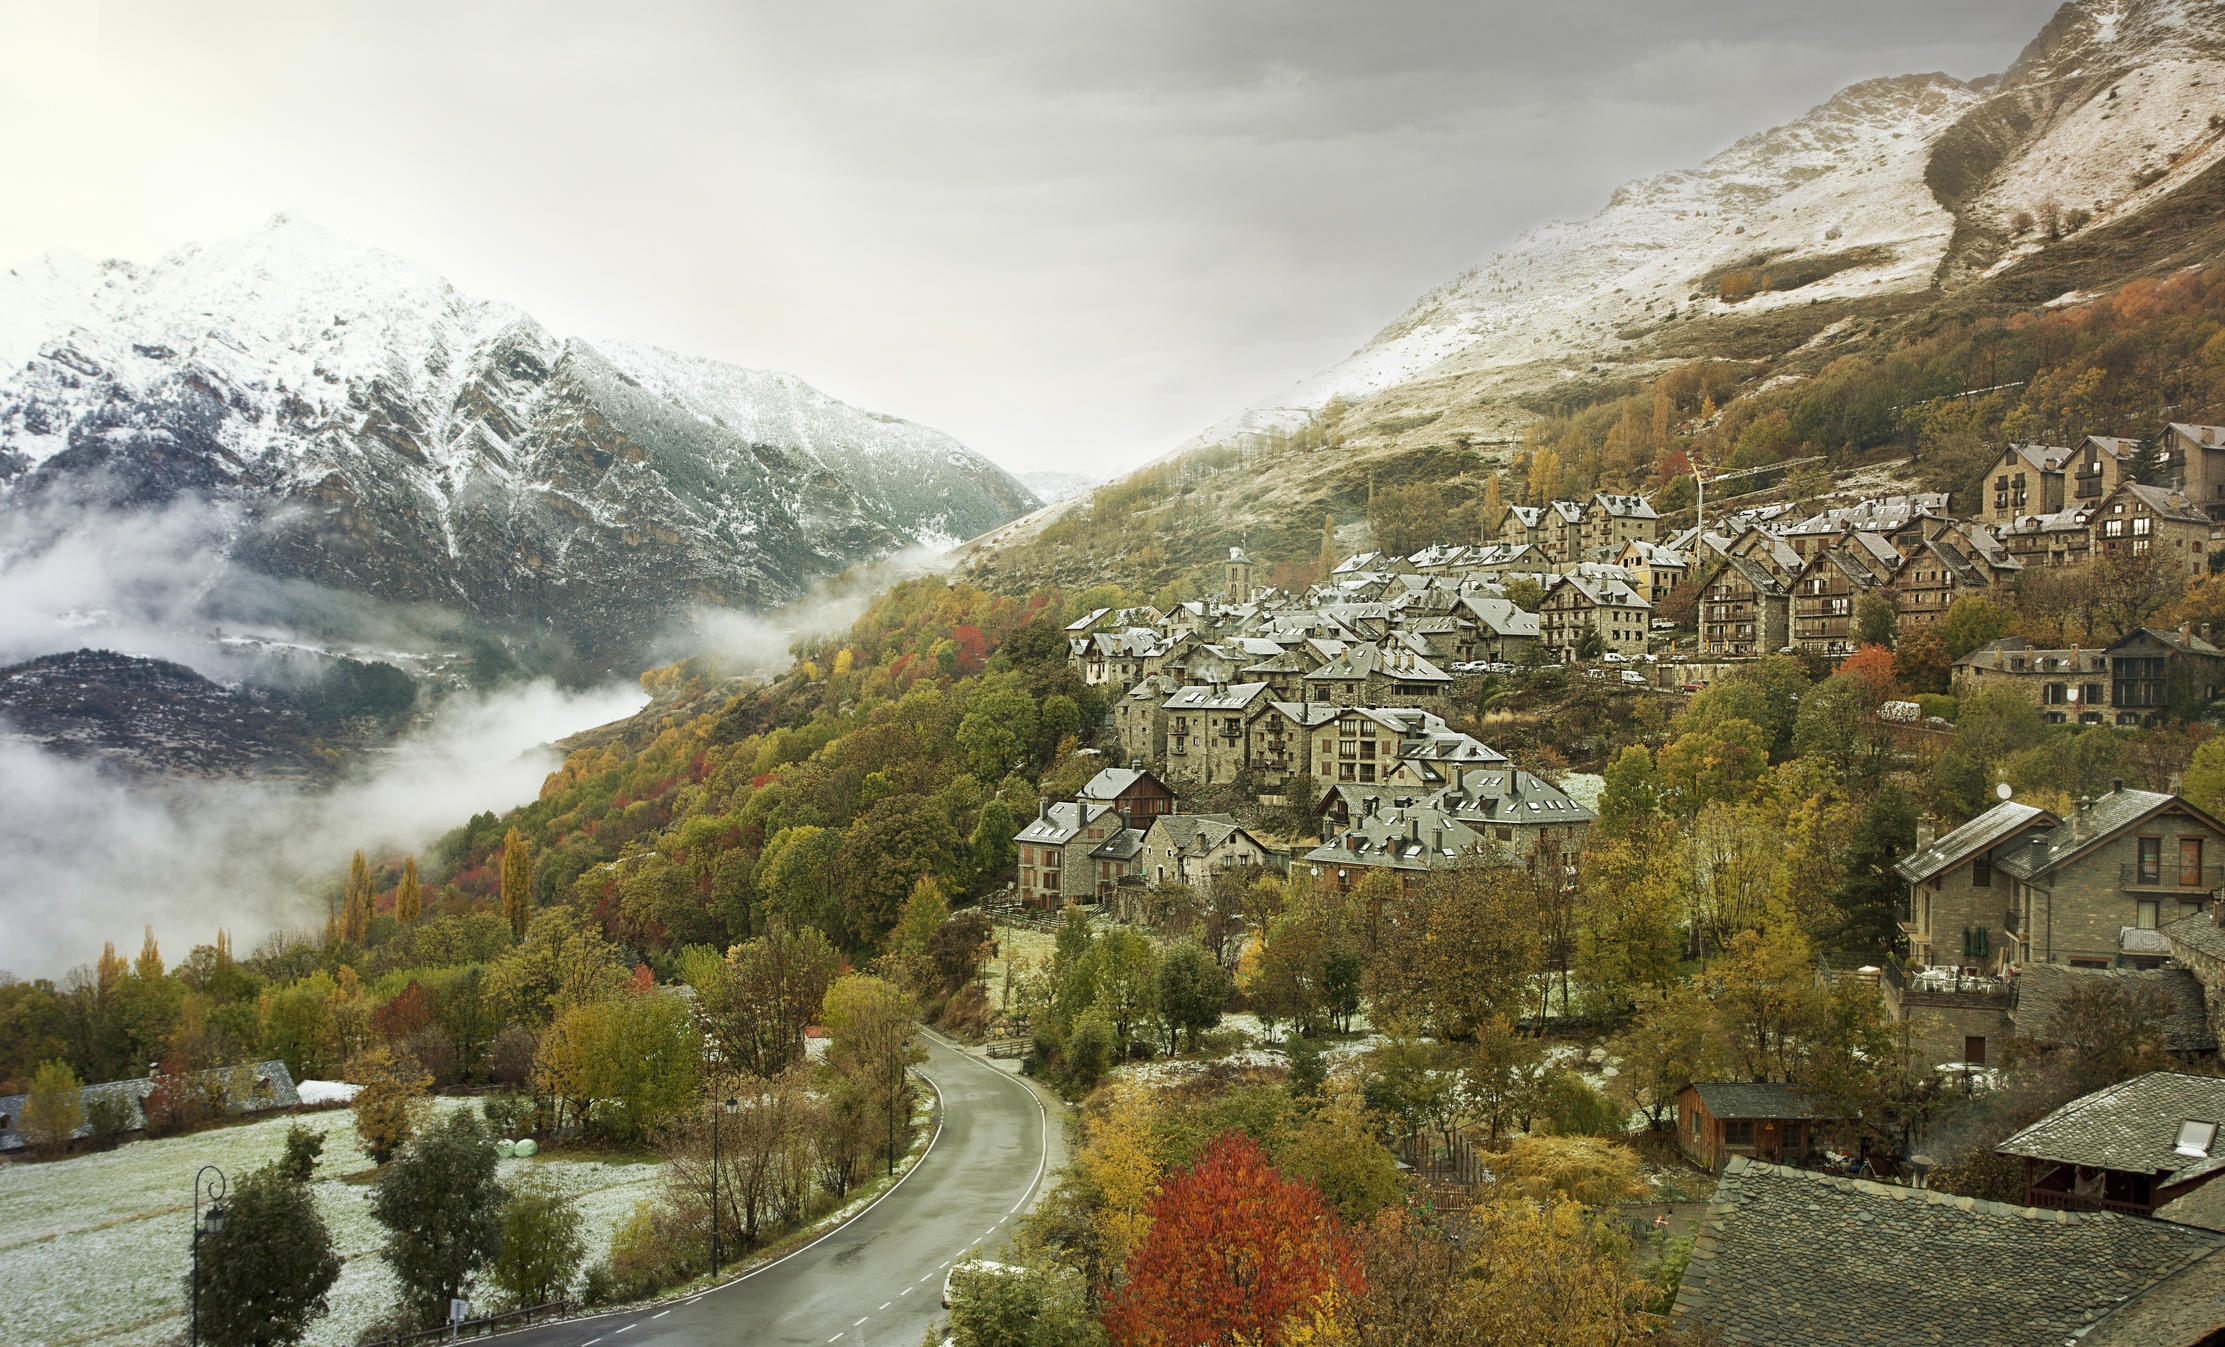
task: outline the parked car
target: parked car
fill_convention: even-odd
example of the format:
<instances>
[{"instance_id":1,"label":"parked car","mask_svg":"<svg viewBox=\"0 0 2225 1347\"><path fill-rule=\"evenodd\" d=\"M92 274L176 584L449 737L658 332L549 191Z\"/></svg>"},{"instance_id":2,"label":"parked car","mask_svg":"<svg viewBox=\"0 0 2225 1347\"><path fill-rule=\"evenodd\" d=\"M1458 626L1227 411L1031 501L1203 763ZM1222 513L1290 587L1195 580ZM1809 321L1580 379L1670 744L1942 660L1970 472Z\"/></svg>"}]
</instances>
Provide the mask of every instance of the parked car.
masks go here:
<instances>
[{"instance_id":1,"label":"parked car","mask_svg":"<svg viewBox=\"0 0 2225 1347\"><path fill-rule=\"evenodd\" d=\"M1512 675L1519 671L1515 664L1508 662L1488 662L1483 667L1486 672L1499 675Z\"/></svg>"},{"instance_id":2,"label":"parked car","mask_svg":"<svg viewBox=\"0 0 2225 1347\"><path fill-rule=\"evenodd\" d=\"M1631 657L1620 652L1614 651L1604 652L1603 660L1608 663L1631 663Z\"/></svg>"},{"instance_id":3,"label":"parked car","mask_svg":"<svg viewBox=\"0 0 2225 1347\"><path fill-rule=\"evenodd\" d=\"M1687 693L1695 693L1706 688L1706 682L1686 682L1681 684L1680 691Z\"/></svg>"},{"instance_id":4,"label":"parked car","mask_svg":"<svg viewBox=\"0 0 2225 1347\"><path fill-rule=\"evenodd\" d=\"M1634 670L1623 670L1620 675L1621 683L1643 687L1649 685L1649 681L1644 674Z\"/></svg>"}]
</instances>

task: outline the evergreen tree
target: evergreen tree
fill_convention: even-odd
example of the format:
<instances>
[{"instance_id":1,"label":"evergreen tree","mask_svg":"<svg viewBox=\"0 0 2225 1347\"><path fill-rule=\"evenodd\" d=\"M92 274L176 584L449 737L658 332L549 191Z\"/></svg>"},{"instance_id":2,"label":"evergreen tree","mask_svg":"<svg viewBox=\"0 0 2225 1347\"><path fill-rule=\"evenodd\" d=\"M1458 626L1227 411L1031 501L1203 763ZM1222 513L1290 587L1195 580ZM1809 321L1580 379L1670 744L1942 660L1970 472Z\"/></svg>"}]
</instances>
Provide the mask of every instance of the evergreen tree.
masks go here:
<instances>
[{"instance_id":1,"label":"evergreen tree","mask_svg":"<svg viewBox=\"0 0 2225 1347\"><path fill-rule=\"evenodd\" d=\"M396 892L395 917L405 927L414 925L421 913L422 907L421 888L413 855L405 859L403 874Z\"/></svg>"},{"instance_id":2,"label":"evergreen tree","mask_svg":"<svg viewBox=\"0 0 2225 1347\"><path fill-rule=\"evenodd\" d=\"M1900 785L1889 781L1879 788L1853 835L1846 862L1845 877L1834 897L1842 919L1832 935L1855 941L1855 949L1889 950L1899 933L1895 914L1904 891L1891 866L1914 850L1916 825L1915 810Z\"/></svg>"},{"instance_id":3,"label":"evergreen tree","mask_svg":"<svg viewBox=\"0 0 2225 1347\"><path fill-rule=\"evenodd\" d=\"M432 1327L444 1321L449 1300L460 1296L476 1274L491 1264L501 1247L506 1192L497 1182L496 1153L475 1113L458 1110L427 1131L390 1165L372 1195L371 1214L389 1233L380 1251L401 1284L406 1302L421 1325Z\"/></svg>"},{"instance_id":4,"label":"evergreen tree","mask_svg":"<svg viewBox=\"0 0 2225 1347\"><path fill-rule=\"evenodd\" d=\"M505 835L501 874L501 890L504 913L517 937L523 939L530 910L530 889L531 871L528 845L517 828L511 827Z\"/></svg>"},{"instance_id":5,"label":"evergreen tree","mask_svg":"<svg viewBox=\"0 0 2225 1347\"><path fill-rule=\"evenodd\" d=\"M1336 537L1336 525L1333 515L1324 515L1319 562L1320 580L1324 583L1328 581L1339 559Z\"/></svg>"},{"instance_id":6,"label":"evergreen tree","mask_svg":"<svg viewBox=\"0 0 2225 1347\"><path fill-rule=\"evenodd\" d=\"M311 1322L328 1312L327 1296L342 1267L310 1190L290 1174L284 1164L274 1164L243 1175L227 1198L228 1217L221 1231L201 1236L199 1327L203 1341L222 1347L262 1347L299 1341Z\"/></svg>"}]
</instances>

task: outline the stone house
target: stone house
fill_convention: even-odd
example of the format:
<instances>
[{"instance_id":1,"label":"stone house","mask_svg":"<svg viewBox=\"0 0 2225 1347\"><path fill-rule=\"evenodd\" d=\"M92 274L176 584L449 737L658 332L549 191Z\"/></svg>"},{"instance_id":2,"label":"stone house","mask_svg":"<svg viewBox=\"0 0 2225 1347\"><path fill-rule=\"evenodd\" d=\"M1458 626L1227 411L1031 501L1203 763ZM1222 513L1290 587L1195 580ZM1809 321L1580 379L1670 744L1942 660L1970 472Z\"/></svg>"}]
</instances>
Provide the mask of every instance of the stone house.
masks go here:
<instances>
[{"instance_id":1,"label":"stone house","mask_svg":"<svg viewBox=\"0 0 2225 1347\"><path fill-rule=\"evenodd\" d=\"M1148 674L1147 665L1163 655L1164 641L1149 629L1133 628L1115 632L1097 632L1069 639L1070 662L1080 673L1086 685L1106 688L1116 693L1124 693Z\"/></svg>"},{"instance_id":2,"label":"stone house","mask_svg":"<svg viewBox=\"0 0 2225 1347\"><path fill-rule=\"evenodd\" d=\"M1382 809L1380 797L1368 797L1377 801L1377 808L1353 816L1347 824L1320 839L1322 843L1301 857L1313 877L1341 894L1351 893L1371 872L1391 873L1404 893L1419 893L1421 884L1431 872L1493 863L1500 856L1483 835L1442 811L1418 803Z\"/></svg>"},{"instance_id":3,"label":"stone house","mask_svg":"<svg viewBox=\"0 0 2225 1347\"><path fill-rule=\"evenodd\" d=\"M1267 874L1275 853L1227 815L1171 814L1156 819L1143 838L1140 859L1144 879L1151 884L1179 883L1202 891L1210 888L1216 874L1237 868L1251 874Z\"/></svg>"},{"instance_id":4,"label":"stone house","mask_svg":"<svg viewBox=\"0 0 2225 1347\"><path fill-rule=\"evenodd\" d=\"M1163 761L1166 752L1165 723L1160 711L1165 701L1181 689L1181 685L1165 675L1152 675L1142 679L1123 696L1115 701L1108 712L1123 757L1130 766L1153 764Z\"/></svg>"},{"instance_id":5,"label":"stone house","mask_svg":"<svg viewBox=\"0 0 2225 1347\"><path fill-rule=\"evenodd\" d=\"M1365 642L1347 645L1341 653L1305 676L1306 700L1340 706L1417 705L1435 700L1451 687L1452 677L1408 648L1386 648Z\"/></svg>"},{"instance_id":6,"label":"stone house","mask_svg":"<svg viewBox=\"0 0 2225 1347\"><path fill-rule=\"evenodd\" d=\"M2130 467L2139 447L2138 440L2089 435L2073 452L2070 462L2070 504L2099 501L2131 479Z\"/></svg>"},{"instance_id":7,"label":"stone house","mask_svg":"<svg viewBox=\"0 0 2225 1347\"><path fill-rule=\"evenodd\" d=\"M2000 543L1973 527L1969 533L1954 527L1916 545L1893 569L1888 586L1895 605L1895 636L1902 639L1938 625L1955 599L1980 596L2008 604L2013 597L2002 593L2023 568Z\"/></svg>"},{"instance_id":8,"label":"stone house","mask_svg":"<svg viewBox=\"0 0 2225 1347\"><path fill-rule=\"evenodd\" d=\"M1990 506L1983 517L2005 527L2026 516L2052 514L2066 508L2066 474L2073 451L2066 447L2012 443L2005 448L1991 470L1992 482L1986 499Z\"/></svg>"},{"instance_id":9,"label":"stone house","mask_svg":"<svg viewBox=\"0 0 2225 1347\"><path fill-rule=\"evenodd\" d=\"M2025 1161L2025 1204L2042 1210L2109 1211L2140 1217L2153 1216L2225 1173L2225 1151L2218 1134L2225 1125L2225 1078L2156 1071L2128 1080L2071 1102L2001 1143L1995 1152Z\"/></svg>"},{"instance_id":10,"label":"stone house","mask_svg":"<svg viewBox=\"0 0 2225 1347\"><path fill-rule=\"evenodd\" d=\"M1652 606L1626 580L1610 575L1563 574L1549 581L1539 608L1539 639L1549 653L1564 661L1575 658L1576 648L1586 630L1597 631L1604 650L1628 654L1643 654L1648 643Z\"/></svg>"},{"instance_id":11,"label":"stone house","mask_svg":"<svg viewBox=\"0 0 2225 1347\"><path fill-rule=\"evenodd\" d=\"M1770 1161L1794 1161L1818 1148L1816 1130L1825 1120L1814 1104L1793 1085L1777 1082L1703 1082L1686 1085L1678 1094L1678 1143L1688 1158L1714 1172L1733 1156Z\"/></svg>"},{"instance_id":12,"label":"stone house","mask_svg":"<svg viewBox=\"0 0 2225 1347\"><path fill-rule=\"evenodd\" d=\"M1791 643L1807 654L1844 655L1853 653L1859 644L1853 608L1861 597L1882 587L1889 573L1884 562L1858 543L1860 538L1874 535L1858 535L1845 547L1826 551L1815 556L1792 582L1790 604ZM1897 565L1902 559L1894 554L1892 564Z\"/></svg>"},{"instance_id":13,"label":"stone house","mask_svg":"<svg viewBox=\"0 0 2225 1347\"><path fill-rule=\"evenodd\" d=\"M1564 564L1581 561L1586 508L1583 502L1568 500L1554 500L1546 503L1541 523L1541 548L1555 563Z\"/></svg>"},{"instance_id":14,"label":"stone house","mask_svg":"<svg viewBox=\"0 0 2225 1347\"><path fill-rule=\"evenodd\" d=\"M1168 696L1155 712L1163 727L1164 754L1155 760L1163 780L1171 784L1215 785L1233 782L1245 766L1244 720L1252 707L1269 699L1266 683L1185 687Z\"/></svg>"},{"instance_id":15,"label":"stone house","mask_svg":"<svg viewBox=\"0 0 2225 1347\"><path fill-rule=\"evenodd\" d=\"M1954 685L1962 692L1991 687L2010 687L2038 707L2050 723L2114 724L2125 726L2157 725L2166 716L2191 719L2225 687L2225 654L2186 627L2175 630L2141 628L2106 648L2033 649L2023 637L2003 638L1968 653L1952 665Z\"/></svg>"},{"instance_id":16,"label":"stone house","mask_svg":"<svg viewBox=\"0 0 2225 1347\"><path fill-rule=\"evenodd\" d=\"M1121 819L1110 803L1044 802L1039 805L1039 812L1013 838L1018 852L1018 895L1023 904L1033 909L1057 911L1068 901L1081 902L1093 901L1098 890L1099 871L1090 854L1122 829Z\"/></svg>"},{"instance_id":17,"label":"stone house","mask_svg":"<svg viewBox=\"0 0 2225 1347\"><path fill-rule=\"evenodd\" d=\"M2213 520L2225 521L2225 426L2172 423L2166 427L2160 448L2160 465L2164 480Z\"/></svg>"},{"instance_id":18,"label":"stone house","mask_svg":"<svg viewBox=\"0 0 2225 1347\"><path fill-rule=\"evenodd\" d=\"M1254 704L1245 724L1245 758L1262 793L1281 793L1291 778L1315 776L1314 746L1316 729L1337 720L1343 709L1331 704L1271 698Z\"/></svg>"},{"instance_id":19,"label":"stone house","mask_svg":"<svg viewBox=\"0 0 2225 1347\"><path fill-rule=\"evenodd\" d=\"M1790 597L1783 582L1759 561L1736 555L1725 557L1713 576L1703 583L1699 604L1701 653L1714 656L1751 657L1775 653L1789 644Z\"/></svg>"},{"instance_id":20,"label":"stone house","mask_svg":"<svg viewBox=\"0 0 2225 1347\"><path fill-rule=\"evenodd\" d=\"M1514 546L1528 546L1542 549L1545 542L1544 509L1536 506L1508 505L1495 525L1494 540L1502 544Z\"/></svg>"},{"instance_id":21,"label":"stone house","mask_svg":"<svg viewBox=\"0 0 2225 1347\"><path fill-rule=\"evenodd\" d=\"M1537 644L1540 632L1539 615L1524 610L1505 597L1469 591L1458 598L1459 610L1469 615L1475 623L1475 650L1469 659L1492 662L1515 662L1523 651Z\"/></svg>"},{"instance_id":22,"label":"stone house","mask_svg":"<svg viewBox=\"0 0 2225 1347\"><path fill-rule=\"evenodd\" d=\"M1975 951L1993 948L1995 934L2015 927L2016 884L1998 865L2008 854L2029 855L2031 841L2054 830L2062 821L2047 809L2011 800L2000 803L1943 836L1932 838L1933 820L1928 814L1918 821L1917 851L1895 863L1895 875L1909 887L1897 921L1911 962L1920 966L1991 966L1994 960ZM2006 957L2009 942L2002 941L1998 953Z\"/></svg>"},{"instance_id":23,"label":"stone house","mask_svg":"<svg viewBox=\"0 0 2225 1347\"><path fill-rule=\"evenodd\" d=\"M1645 496L1599 493L1594 496L1584 511L1580 526L1580 560L1595 555L1610 558L1630 542L1656 543L1659 538L1661 520Z\"/></svg>"},{"instance_id":24,"label":"stone house","mask_svg":"<svg viewBox=\"0 0 2225 1347\"><path fill-rule=\"evenodd\" d=\"M1678 586L1689 578L1694 560L1689 555L1661 544L1633 539L1625 544L1614 558L1615 563L1631 575L1634 588L1656 607Z\"/></svg>"},{"instance_id":25,"label":"stone house","mask_svg":"<svg viewBox=\"0 0 2225 1347\"><path fill-rule=\"evenodd\" d=\"M1173 811L1175 804L1174 792L1147 770L1125 767L1113 767L1100 772L1081 787L1076 796L1078 802L1110 805L1128 828L1147 828L1151 820Z\"/></svg>"},{"instance_id":26,"label":"stone house","mask_svg":"<svg viewBox=\"0 0 2225 1347\"><path fill-rule=\"evenodd\" d=\"M1501 850L1525 859L1536 855L1542 845L1549 843L1571 860L1580 852L1585 835L1597 816L1546 779L1502 759L1496 764L1461 767L1443 789L1425 798L1423 803L1464 825Z\"/></svg>"},{"instance_id":27,"label":"stone house","mask_svg":"<svg viewBox=\"0 0 2225 1347\"><path fill-rule=\"evenodd\" d=\"M2127 481L2101 501L2091 520L2093 554L2099 556L2126 550L2135 555L2153 554L2191 580L2198 580L2208 573L2209 553L2216 549L2217 528L2209 516L2193 505L2185 494Z\"/></svg>"},{"instance_id":28,"label":"stone house","mask_svg":"<svg viewBox=\"0 0 2225 1347\"><path fill-rule=\"evenodd\" d=\"M2212 903L2207 911L2190 914L2161 927L2173 961L2192 974L2204 989L2204 1004L2209 1034L2214 1039L2225 1041L2225 925L2225 904Z\"/></svg>"},{"instance_id":29,"label":"stone house","mask_svg":"<svg viewBox=\"0 0 2225 1347\"><path fill-rule=\"evenodd\" d=\"M2140 937L2205 910L2215 889L2225 885L2225 827L2179 796L2128 789L2120 783L2097 799L2079 801L2069 819L2027 839L2026 846L1995 851L1994 867L2014 882L2009 915L2015 918L2001 937L2001 958L2010 963L2058 962L2077 967L2118 966L2129 953L2144 953L2153 940Z\"/></svg>"},{"instance_id":30,"label":"stone house","mask_svg":"<svg viewBox=\"0 0 2225 1347\"><path fill-rule=\"evenodd\" d=\"M2098 501L2078 502L2054 514L2021 516L2012 522L1998 526L2000 540L2023 568L2074 565L2084 562L2091 554L2092 535L2091 522Z\"/></svg>"}]
</instances>

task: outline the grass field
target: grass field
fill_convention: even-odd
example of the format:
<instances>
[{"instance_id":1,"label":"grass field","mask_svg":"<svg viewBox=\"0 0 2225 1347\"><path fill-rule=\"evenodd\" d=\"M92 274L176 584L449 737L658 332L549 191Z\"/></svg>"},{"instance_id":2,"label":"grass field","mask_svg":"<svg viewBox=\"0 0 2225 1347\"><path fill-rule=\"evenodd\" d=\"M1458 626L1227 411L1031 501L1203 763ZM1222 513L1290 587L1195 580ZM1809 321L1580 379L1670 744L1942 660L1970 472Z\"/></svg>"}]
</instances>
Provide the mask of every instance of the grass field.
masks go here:
<instances>
[{"instance_id":1,"label":"grass field","mask_svg":"<svg viewBox=\"0 0 2225 1347\"><path fill-rule=\"evenodd\" d=\"M95 1343L149 1347L184 1333L187 1306L185 1285L193 1176L203 1164L215 1164L234 1177L278 1158L291 1117L274 1119L133 1144L44 1164L0 1164L0 1342L42 1347ZM344 1176L367 1169L348 1111L309 1114L301 1121L328 1134L314 1195L345 1265L331 1296L332 1313L314 1325L307 1341L322 1347L343 1347L395 1303L394 1283L375 1252L383 1231L369 1216L369 1185L344 1183ZM574 1197L587 1221L590 1262L604 1256L612 1230L663 1179L664 1165L650 1160L567 1159L560 1155L499 1162L506 1180L536 1171ZM466 1107L469 1101L442 1100L437 1108Z\"/></svg>"}]
</instances>

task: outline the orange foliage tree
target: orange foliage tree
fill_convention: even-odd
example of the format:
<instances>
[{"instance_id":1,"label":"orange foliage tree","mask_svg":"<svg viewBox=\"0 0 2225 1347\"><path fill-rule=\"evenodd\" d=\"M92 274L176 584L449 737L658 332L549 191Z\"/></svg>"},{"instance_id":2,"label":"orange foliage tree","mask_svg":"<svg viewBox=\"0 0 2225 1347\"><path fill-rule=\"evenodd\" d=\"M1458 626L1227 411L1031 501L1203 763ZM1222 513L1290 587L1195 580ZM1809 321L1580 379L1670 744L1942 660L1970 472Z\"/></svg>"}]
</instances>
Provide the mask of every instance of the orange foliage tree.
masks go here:
<instances>
[{"instance_id":1,"label":"orange foliage tree","mask_svg":"<svg viewBox=\"0 0 2225 1347\"><path fill-rule=\"evenodd\" d=\"M1896 698L1900 688L1894 653L1882 645L1870 644L1862 646L1840 664L1836 672L1847 677L1860 686L1862 707L1865 711L1873 711L1884 702Z\"/></svg>"},{"instance_id":2,"label":"orange foliage tree","mask_svg":"<svg viewBox=\"0 0 2225 1347\"><path fill-rule=\"evenodd\" d=\"M1195 1347L1199 1344L1273 1344L1285 1341L1290 1326L1310 1323L1319 1311L1354 1302L1366 1293L1360 1253L1312 1185L1282 1177L1249 1135L1231 1130L1210 1144L1193 1167L1170 1176L1151 1205L1151 1229L1127 1266L1125 1280L1107 1299L1102 1320L1114 1343L1127 1347Z\"/></svg>"}]
</instances>

